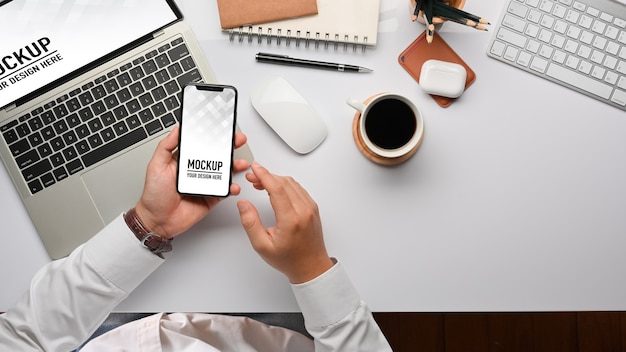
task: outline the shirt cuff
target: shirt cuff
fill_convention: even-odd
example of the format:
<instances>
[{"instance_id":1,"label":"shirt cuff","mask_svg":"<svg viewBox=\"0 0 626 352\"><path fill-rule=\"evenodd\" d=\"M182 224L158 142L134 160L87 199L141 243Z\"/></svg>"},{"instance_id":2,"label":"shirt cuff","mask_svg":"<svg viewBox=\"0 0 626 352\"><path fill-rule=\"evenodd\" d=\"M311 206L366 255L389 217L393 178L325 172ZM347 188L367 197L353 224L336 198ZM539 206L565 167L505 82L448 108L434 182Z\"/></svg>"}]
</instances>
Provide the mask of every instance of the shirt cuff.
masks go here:
<instances>
[{"instance_id":1,"label":"shirt cuff","mask_svg":"<svg viewBox=\"0 0 626 352\"><path fill-rule=\"evenodd\" d=\"M134 289L157 268L163 263L164 259L154 254L141 244L129 228L121 215L116 218L85 244L85 253L99 272L110 281L125 292L129 292Z\"/></svg>"},{"instance_id":2,"label":"shirt cuff","mask_svg":"<svg viewBox=\"0 0 626 352\"><path fill-rule=\"evenodd\" d=\"M296 299L305 319L307 326L316 327L323 327L331 325L341 320L359 308L361 300L359 295L340 262L336 262L334 266L321 275L314 279L305 283L291 285Z\"/></svg>"}]
</instances>

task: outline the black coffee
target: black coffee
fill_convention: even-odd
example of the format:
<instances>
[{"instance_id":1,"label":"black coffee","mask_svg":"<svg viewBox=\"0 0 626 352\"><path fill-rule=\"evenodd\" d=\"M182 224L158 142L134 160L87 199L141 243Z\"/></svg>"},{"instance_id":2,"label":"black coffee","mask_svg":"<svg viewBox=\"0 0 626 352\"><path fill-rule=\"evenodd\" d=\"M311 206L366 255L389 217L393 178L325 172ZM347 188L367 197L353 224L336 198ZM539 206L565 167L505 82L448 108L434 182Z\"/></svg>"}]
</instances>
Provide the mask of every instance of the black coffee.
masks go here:
<instances>
[{"instance_id":1,"label":"black coffee","mask_svg":"<svg viewBox=\"0 0 626 352\"><path fill-rule=\"evenodd\" d=\"M375 103L375 105L371 106L365 122L365 131L371 142L383 149L397 149L409 142L416 130L416 119L413 110L405 102L395 99L385 99Z\"/></svg>"}]
</instances>

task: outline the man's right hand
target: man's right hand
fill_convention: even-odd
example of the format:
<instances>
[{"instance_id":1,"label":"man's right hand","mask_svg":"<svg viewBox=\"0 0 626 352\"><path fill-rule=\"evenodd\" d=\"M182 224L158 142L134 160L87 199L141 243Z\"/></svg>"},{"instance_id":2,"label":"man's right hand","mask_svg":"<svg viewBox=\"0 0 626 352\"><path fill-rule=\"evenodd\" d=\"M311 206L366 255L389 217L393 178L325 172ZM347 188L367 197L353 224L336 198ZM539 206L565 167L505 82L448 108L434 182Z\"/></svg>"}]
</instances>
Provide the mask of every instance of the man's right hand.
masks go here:
<instances>
[{"instance_id":1,"label":"man's right hand","mask_svg":"<svg viewBox=\"0 0 626 352\"><path fill-rule=\"evenodd\" d=\"M317 277L331 268L334 264L327 254L323 237L322 226L317 205L304 188L291 177L280 176L272 174L256 162L251 167L252 172L247 174L246 178L257 189L267 191L275 214L275 226L266 227L262 222L257 210L252 203L246 200L238 200L237 205L240 212L241 222L255 251L270 265L287 276L291 283L295 284L307 282Z\"/></svg>"}]
</instances>

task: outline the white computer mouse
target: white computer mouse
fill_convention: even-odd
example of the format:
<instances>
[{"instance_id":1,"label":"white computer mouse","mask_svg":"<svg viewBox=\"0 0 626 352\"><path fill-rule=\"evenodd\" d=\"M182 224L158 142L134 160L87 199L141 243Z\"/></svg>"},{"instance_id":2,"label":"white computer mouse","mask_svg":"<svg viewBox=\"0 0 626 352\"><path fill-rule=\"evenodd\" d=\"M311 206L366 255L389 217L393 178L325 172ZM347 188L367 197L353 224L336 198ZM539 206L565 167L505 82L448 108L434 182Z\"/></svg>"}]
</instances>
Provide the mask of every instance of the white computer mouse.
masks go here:
<instances>
[{"instance_id":1,"label":"white computer mouse","mask_svg":"<svg viewBox=\"0 0 626 352\"><path fill-rule=\"evenodd\" d=\"M260 115L288 146L300 154L306 154L314 150L325 138L327 134L327 128L324 121L307 101L291 84L281 77L272 76L265 79L256 86L252 93L251 98L252 105Z\"/></svg>"}]
</instances>

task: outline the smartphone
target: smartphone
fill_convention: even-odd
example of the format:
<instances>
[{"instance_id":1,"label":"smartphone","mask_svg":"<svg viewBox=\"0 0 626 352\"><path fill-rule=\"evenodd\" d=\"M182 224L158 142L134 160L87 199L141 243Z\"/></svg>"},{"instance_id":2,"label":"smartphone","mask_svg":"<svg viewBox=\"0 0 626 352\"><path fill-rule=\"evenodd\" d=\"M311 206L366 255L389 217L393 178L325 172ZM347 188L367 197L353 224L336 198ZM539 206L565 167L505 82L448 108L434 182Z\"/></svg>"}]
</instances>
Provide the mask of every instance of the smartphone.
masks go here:
<instances>
[{"instance_id":1,"label":"smartphone","mask_svg":"<svg viewBox=\"0 0 626 352\"><path fill-rule=\"evenodd\" d=\"M232 170L235 128L236 123L237 91L235 87L226 85L193 83L184 87L182 95L182 109L180 125L178 166L177 179L177 191L181 194L201 196L225 197L229 195L232 178Z\"/></svg>"}]
</instances>

